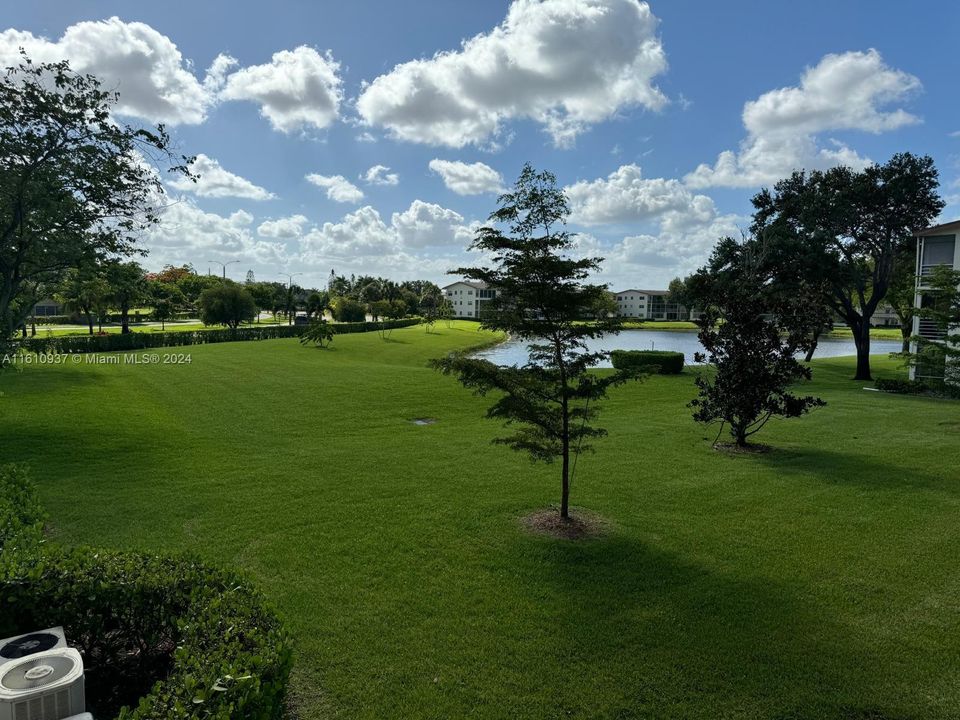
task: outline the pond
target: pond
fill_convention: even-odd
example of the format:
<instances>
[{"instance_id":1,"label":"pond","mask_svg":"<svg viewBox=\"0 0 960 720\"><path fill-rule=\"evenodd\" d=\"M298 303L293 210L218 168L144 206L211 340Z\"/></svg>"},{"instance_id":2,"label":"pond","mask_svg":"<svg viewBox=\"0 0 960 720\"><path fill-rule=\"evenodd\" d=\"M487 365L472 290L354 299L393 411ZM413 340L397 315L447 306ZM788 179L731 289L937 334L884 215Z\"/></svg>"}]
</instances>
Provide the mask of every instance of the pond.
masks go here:
<instances>
[{"instance_id":1,"label":"pond","mask_svg":"<svg viewBox=\"0 0 960 720\"><path fill-rule=\"evenodd\" d=\"M607 351L616 349L633 350L665 350L683 352L687 364L694 364L694 354L703 349L694 331L629 330L624 332L588 342L590 351ZM479 352L475 355L500 365L521 365L527 361L526 343L513 340ZM820 341L814 358L856 355L856 350L852 339L825 338ZM886 354L900 351L901 345L899 341L883 340L874 339L871 343L871 354ZM598 367L610 367L609 362L598 365Z\"/></svg>"}]
</instances>

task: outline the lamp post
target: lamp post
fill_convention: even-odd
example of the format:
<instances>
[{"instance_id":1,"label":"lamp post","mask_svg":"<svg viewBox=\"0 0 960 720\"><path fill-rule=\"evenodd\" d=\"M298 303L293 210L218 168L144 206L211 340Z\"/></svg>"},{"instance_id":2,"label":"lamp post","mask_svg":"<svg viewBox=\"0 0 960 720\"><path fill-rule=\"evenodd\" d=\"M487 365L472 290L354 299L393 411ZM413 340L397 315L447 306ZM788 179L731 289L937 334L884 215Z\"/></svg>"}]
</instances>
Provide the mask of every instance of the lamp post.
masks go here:
<instances>
[{"instance_id":1,"label":"lamp post","mask_svg":"<svg viewBox=\"0 0 960 720\"><path fill-rule=\"evenodd\" d=\"M239 260L227 261L226 263L215 260L209 260L207 262L221 265L223 271L222 275L223 279L226 279L226 273L225 275L226 266L230 264L239 263Z\"/></svg>"},{"instance_id":2,"label":"lamp post","mask_svg":"<svg viewBox=\"0 0 960 720\"><path fill-rule=\"evenodd\" d=\"M288 290L287 305L288 325L293 325L293 320L292 303L292 281L294 277L303 274L302 272L298 272L294 273L279 273L288 278Z\"/></svg>"}]
</instances>

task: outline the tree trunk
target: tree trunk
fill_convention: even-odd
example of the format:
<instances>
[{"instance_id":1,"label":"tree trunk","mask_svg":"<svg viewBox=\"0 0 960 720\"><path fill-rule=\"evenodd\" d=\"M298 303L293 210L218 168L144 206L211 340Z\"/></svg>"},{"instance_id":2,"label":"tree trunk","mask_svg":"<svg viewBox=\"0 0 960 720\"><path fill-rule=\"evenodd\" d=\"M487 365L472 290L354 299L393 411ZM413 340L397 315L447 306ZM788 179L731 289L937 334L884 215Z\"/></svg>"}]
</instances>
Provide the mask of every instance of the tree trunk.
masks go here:
<instances>
[{"instance_id":1,"label":"tree trunk","mask_svg":"<svg viewBox=\"0 0 960 720\"><path fill-rule=\"evenodd\" d=\"M88 327L89 335L94 335L93 318L91 311L86 311L85 313L87 321Z\"/></svg>"},{"instance_id":2,"label":"tree trunk","mask_svg":"<svg viewBox=\"0 0 960 720\"><path fill-rule=\"evenodd\" d=\"M121 334L126 334L130 332L129 327L129 313L128 309L121 309Z\"/></svg>"},{"instance_id":3,"label":"tree trunk","mask_svg":"<svg viewBox=\"0 0 960 720\"><path fill-rule=\"evenodd\" d=\"M733 426L732 428L735 439L736 446L741 448L747 446L747 442L746 425L742 426Z\"/></svg>"},{"instance_id":4,"label":"tree trunk","mask_svg":"<svg viewBox=\"0 0 960 720\"><path fill-rule=\"evenodd\" d=\"M870 364L870 324L867 318L863 317L856 325L852 326L857 353L857 361L856 372L854 380L868 381L872 380Z\"/></svg>"},{"instance_id":5,"label":"tree trunk","mask_svg":"<svg viewBox=\"0 0 960 720\"><path fill-rule=\"evenodd\" d=\"M818 328L818 329L814 331L811 346L807 352L804 361L809 363L812 359L818 345L818 341L821 334L822 330Z\"/></svg>"},{"instance_id":6,"label":"tree trunk","mask_svg":"<svg viewBox=\"0 0 960 720\"><path fill-rule=\"evenodd\" d=\"M909 322L901 320L900 327L902 338L902 345L901 350L904 354L910 351L910 338L912 335L912 318Z\"/></svg>"},{"instance_id":7,"label":"tree trunk","mask_svg":"<svg viewBox=\"0 0 960 720\"><path fill-rule=\"evenodd\" d=\"M562 403L563 422L562 445L562 489L561 508L560 513L562 518L569 519L569 432L568 403L565 396Z\"/></svg>"}]
</instances>

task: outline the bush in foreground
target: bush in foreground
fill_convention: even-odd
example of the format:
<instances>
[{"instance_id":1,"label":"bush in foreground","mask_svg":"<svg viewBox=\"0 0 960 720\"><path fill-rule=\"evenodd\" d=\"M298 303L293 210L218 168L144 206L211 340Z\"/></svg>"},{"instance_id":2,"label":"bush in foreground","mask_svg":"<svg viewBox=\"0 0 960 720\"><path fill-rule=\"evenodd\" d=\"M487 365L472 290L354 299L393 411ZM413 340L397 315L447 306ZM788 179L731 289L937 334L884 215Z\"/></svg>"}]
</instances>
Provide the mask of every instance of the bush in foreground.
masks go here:
<instances>
[{"instance_id":1,"label":"bush in foreground","mask_svg":"<svg viewBox=\"0 0 960 720\"><path fill-rule=\"evenodd\" d=\"M18 465L0 466L0 551L9 544L32 545L42 539L45 514L39 501L35 487L30 480L26 468Z\"/></svg>"},{"instance_id":2,"label":"bush in foreground","mask_svg":"<svg viewBox=\"0 0 960 720\"><path fill-rule=\"evenodd\" d=\"M613 350L611 354L611 361L614 368L620 370L651 371L655 368L657 373L665 375L682 373L684 366L684 353L669 351L661 351Z\"/></svg>"},{"instance_id":3,"label":"bush in foreground","mask_svg":"<svg viewBox=\"0 0 960 720\"><path fill-rule=\"evenodd\" d=\"M42 533L43 513L25 470L15 465L0 469L0 625L0 638L62 624L69 641L83 656L88 709L97 717L124 720L210 719L225 720L236 718L270 720L284 716L286 691L292 662L291 643L279 620L247 579L232 571L211 567L192 557L94 550L87 547L69 550L33 541Z\"/></svg>"},{"instance_id":4,"label":"bush in foreground","mask_svg":"<svg viewBox=\"0 0 960 720\"><path fill-rule=\"evenodd\" d=\"M895 378L891 379L883 378L878 378L875 382L875 388L883 392L902 394L919 394L928 391L930 388L923 381Z\"/></svg>"}]
</instances>

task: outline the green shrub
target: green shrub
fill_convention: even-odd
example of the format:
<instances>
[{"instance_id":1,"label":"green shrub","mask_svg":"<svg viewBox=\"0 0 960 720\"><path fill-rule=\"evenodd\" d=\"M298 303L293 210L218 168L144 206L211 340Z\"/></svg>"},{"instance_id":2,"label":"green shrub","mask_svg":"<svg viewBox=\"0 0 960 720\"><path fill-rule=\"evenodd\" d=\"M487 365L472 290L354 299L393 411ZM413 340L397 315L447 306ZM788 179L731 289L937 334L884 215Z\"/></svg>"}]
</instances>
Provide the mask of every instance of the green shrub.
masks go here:
<instances>
[{"instance_id":1,"label":"green shrub","mask_svg":"<svg viewBox=\"0 0 960 720\"><path fill-rule=\"evenodd\" d=\"M927 391L930 389L926 383L917 380L901 379L890 379L880 378L875 381L875 388L884 392L903 394L919 394Z\"/></svg>"},{"instance_id":2,"label":"green shrub","mask_svg":"<svg viewBox=\"0 0 960 720\"><path fill-rule=\"evenodd\" d=\"M613 350L611 354L611 361L614 368L624 370L653 371L654 367L659 374L681 374L684 366L684 353L669 351Z\"/></svg>"},{"instance_id":3,"label":"green shrub","mask_svg":"<svg viewBox=\"0 0 960 720\"><path fill-rule=\"evenodd\" d=\"M0 466L0 550L15 543L17 547L36 544L42 539L45 514L39 501L37 493L25 467L16 465Z\"/></svg>"},{"instance_id":4,"label":"green shrub","mask_svg":"<svg viewBox=\"0 0 960 720\"><path fill-rule=\"evenodd\" d=\"M0 637L62 624L69 642L83 654L89 710L98 718L116 717L125 720L189 718L253 718L265 720L283 717L285 693L292 661L290 640L277 618L245 577L205 565L194 558L81 549L65 550L45 546L43 551L4 554L0 571Z\"/></svg>"}]
</instances>

